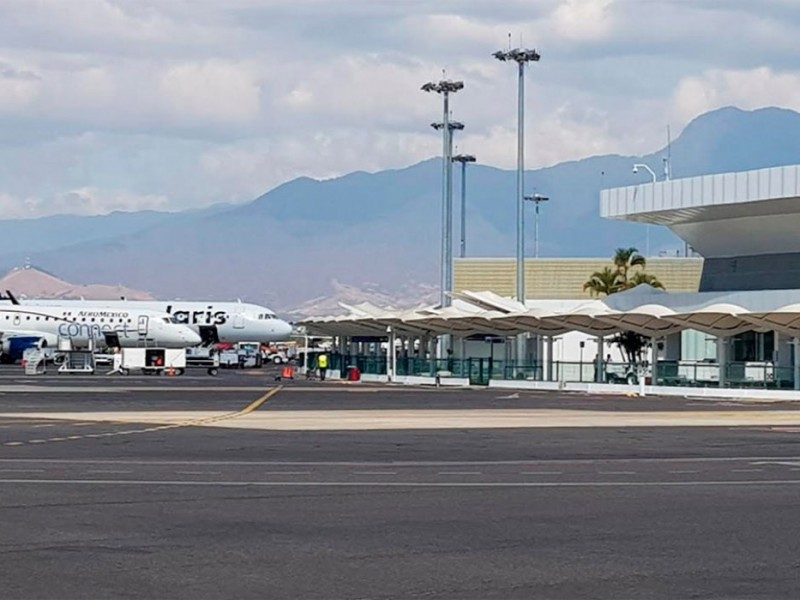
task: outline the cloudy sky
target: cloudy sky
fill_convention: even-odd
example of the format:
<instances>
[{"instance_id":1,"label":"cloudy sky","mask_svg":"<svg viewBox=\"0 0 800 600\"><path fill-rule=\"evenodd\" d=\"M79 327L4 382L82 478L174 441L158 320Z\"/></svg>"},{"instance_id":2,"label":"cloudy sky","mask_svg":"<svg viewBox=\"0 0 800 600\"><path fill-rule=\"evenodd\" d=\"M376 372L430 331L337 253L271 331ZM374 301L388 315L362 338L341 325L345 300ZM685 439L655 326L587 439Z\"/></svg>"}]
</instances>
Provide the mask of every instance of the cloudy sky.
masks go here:
<instances>
[{"instance_id":1,"label":"cloudy sky","mask_svg":"<svg viewBox=\"0 0 800 600\"><path fill-rule=\"evenodd\" d=\"M329 177L356 170L377 170L408 165L439 153L439 139L427 124L440 118L440 98L420 92L420 85L443 76L464 80L466 88L453 99L454 117L467 123L458 148L478 154L481 163L510 168L515 162L516 79L513 66L493 60L491 53L512 43L538 49L543 59L528 70L528 165L543 166L605 152L644 153L663 147L667 123L677 132L696 115L727 104L747 108L776 105L800 110L800 11L797 0L379 0L0 0L0 213L3 219L74 211L87 214L143 208L172 210L248 200L295 176Z\"/></svg>"}]
</instances>

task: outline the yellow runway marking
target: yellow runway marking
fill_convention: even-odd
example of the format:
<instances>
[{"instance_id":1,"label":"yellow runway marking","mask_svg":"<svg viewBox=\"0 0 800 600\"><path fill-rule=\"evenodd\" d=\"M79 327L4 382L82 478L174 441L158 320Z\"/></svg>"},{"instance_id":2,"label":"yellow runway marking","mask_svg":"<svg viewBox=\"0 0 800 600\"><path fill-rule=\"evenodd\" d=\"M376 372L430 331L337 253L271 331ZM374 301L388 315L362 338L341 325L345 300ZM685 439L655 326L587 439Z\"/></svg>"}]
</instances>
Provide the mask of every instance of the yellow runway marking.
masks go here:
<instances>
[{"instance_id":1,"label":"yellow runway marking","mask_svg":"<svg viewBox=\"0 0 800 600\"><path fill-rule=\"evenodd\" d=\"M278 386L268 392L238 413L244 415L249 414L257 410L270 399L283 389L283 386Z\"/></svg>"},{"instance_id":2,"label":"yellow runway marking","mask_svg":"<svg viewBox=\"0 0 800 600\"><path fill-rule=\"evenodd\" d=\"M108 432L30 440L26 442L4 442L3 446L18 446L26 444L41 444L49 442L71 441L92 438L114 437L142 433L148 433L173 429L208 425L250 414L262 407L265 403L283 389L283 385L270 390L246 407L238 411L227 412L197 419L187 419L178 423L162 425L140 429ZM92 422L64 423L77 426L83 426L103 424L110 425L130 425L130 422L104 419ZM24 417L20 417L18 422L24 422Z\"/></svg>"}]
</instances>

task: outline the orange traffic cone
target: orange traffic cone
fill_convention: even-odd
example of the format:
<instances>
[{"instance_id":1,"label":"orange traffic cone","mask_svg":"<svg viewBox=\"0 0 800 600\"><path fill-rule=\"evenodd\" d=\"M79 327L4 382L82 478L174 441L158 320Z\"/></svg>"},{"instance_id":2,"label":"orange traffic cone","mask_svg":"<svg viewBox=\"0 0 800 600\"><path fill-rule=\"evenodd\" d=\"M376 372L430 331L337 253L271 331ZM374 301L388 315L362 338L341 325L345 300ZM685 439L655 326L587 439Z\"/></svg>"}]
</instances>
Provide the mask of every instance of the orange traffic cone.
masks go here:
<instances>
[{"instance_id":1,"label":"orange traffic cone","mask_svg":"<svg viewBox=\"0 0 800 600\"><path fill-rule=\"evenodd\" d=\"M282 371L281 379L294 379L294 369L290 366L285 366Z\"/></svg>"},{"instance_id":2,"label":"orange traffic cone","mask_svg":"<svg viewBox=\"0 0 800 600\"><path fill-rule=\"evenodd\" d=\"M167 374L170 376L174 376L175 374L175 370L171 365L167 371Z\"/></svg>"}]
</instances>

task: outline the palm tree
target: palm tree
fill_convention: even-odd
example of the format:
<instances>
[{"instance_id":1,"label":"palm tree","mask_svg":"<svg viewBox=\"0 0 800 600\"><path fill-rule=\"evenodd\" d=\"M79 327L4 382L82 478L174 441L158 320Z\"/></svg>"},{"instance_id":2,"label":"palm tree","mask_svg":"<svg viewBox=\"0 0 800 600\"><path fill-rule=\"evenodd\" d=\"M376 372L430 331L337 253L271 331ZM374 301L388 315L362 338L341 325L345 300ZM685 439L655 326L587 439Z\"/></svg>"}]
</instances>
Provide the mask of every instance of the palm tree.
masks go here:
<instances>
[{"instance_id":1,"label":"palm tree","mask_svg":"<svg viewBox=\"0 0 800 600\"><path fill-rule=\"evenodd\" d=\"M594 298L601 295L608 296L621 290L621 283L618 271L606 266L602 271L595 272L583 286L584 291L588 290Z\"/></svg>"},{"instance_id":2,"label":"palm tree","mask_svg":"<svg viewBox=\"0 0 800 600\"><path fill-rule=\"evenodd\" d=\"M637 249L633 247L627 248L618 248L614 254L613 261L622 281L623 289L628 289L628 274L631 269L635 267L641 267L643 271L646 267L646 258L640 255Z\"/></svg>"},{"instance_id":3,"label":"palm tree","mask_svg":"<svg viewBox=\"0 0 800 600\"><path fill-rule=\"evenodd\" d=\"M628 283L628 289L631 289L643 284L649 285L654 288L665 290L664 286L656 276L643 272L637 272L631 278Z\"/></svg>"},{"instance_id":4,"label":"palm tree","mask_svg":"<svg viewBox=\"0 0 800 600\"><path fill-rule=\"evenodd\" d=\"M646 264L646 258L639 254L636 248L631 247L617 249L613 258L614 267L606 267L601 271L595 272L583 286L584 291L588 290L593 297L606 296L622 291L628 290L642 284L647 284L655 288L664 289L664 285L653 275L645 272ZM616 334L611 342L618 345L627 358L630 365L642 361L643 353L650 341L643 336L633 332L627 331ZM630 273L633 268L636 272Z\"/></svg>"}]
</instances>

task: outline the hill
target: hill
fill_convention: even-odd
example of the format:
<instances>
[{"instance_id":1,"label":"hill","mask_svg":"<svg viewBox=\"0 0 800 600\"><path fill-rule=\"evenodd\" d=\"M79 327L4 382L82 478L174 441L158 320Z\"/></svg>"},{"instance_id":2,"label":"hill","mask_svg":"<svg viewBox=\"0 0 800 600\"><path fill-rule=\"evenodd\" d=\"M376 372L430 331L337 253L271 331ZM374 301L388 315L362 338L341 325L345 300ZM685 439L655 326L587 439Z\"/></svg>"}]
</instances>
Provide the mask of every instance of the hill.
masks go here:
<instances>
[{"instance_id":1,"label":"hill","mask_svg":"<svg viewBox=\"0 0 800 600\"><path fill-rule=\"evenodd\" d=\"M114 286L97 284L83 285L72 284L49 273L33 267L26 266L13 269L0 279L0 289L4 294L7 289L20 298L43 298L76 299L83 298L89 300L116 300L123 297L133 300L150 300L154 297L145 292L128 288L120 285Z\"/></svg>"},{"instance_id":2,"label":"hill","mask_svg":"<svg viewBox=\"0 0 800 600\"><path fill-rule=\"evenodd\" d=\"M113 231L74 236L56 248L41 245L40 240L47 239L46 218L25 222L26 234L5 257L17 265L28 255L39 265L77 281L125 281L128 285L151 290L159 297L201 296L216 299L239 297L285 309L331 293L333 279L352 287L375 286L386 295L406 294L417 285L422 294L438 281L440 189L440 159L431 159L406 168L372 173L357 172L323 182L301 177L280 186L249 203L215 210L146 217L154 221L145 224L141 213L115 216L121 223ZM616 247L629 244L644 250L645 229L642 225L600 219L597 200L600 189L642 182L644 176L631 173L634 162L645 162L659 173L664 149L645 156L598 156L526 172L526 188L552 198L541 212L540 255L545 256L610 256ZM728 108L705 114L690 123L672 145L673 178L798 163L800 159L800 113L774 108L751 111ZM515 172L478 164L468 167L468 255L511 256L515 249ZM652 252L683 248L678 239L666 229L652 228ZM528 215L529 246L532 250L532 214ZM71 217L81 224L88 217Z\"/></svg>"}]
</instances>

